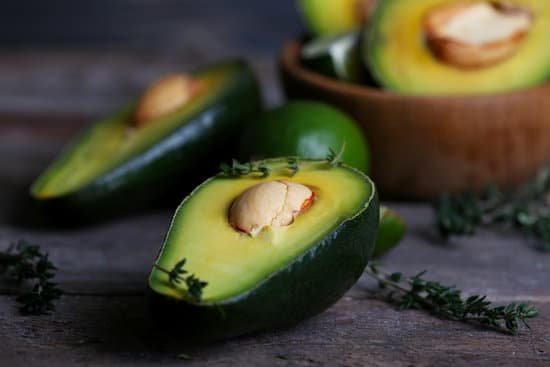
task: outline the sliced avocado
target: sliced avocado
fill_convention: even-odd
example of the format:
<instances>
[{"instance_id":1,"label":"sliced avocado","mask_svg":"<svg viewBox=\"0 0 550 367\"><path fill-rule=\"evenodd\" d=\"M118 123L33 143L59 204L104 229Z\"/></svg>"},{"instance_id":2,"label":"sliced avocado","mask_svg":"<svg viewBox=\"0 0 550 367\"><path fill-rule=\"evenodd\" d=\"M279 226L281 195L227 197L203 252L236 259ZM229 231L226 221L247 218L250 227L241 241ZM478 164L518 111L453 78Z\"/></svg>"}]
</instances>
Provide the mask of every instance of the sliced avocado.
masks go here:
<instances>
[{"instance_id":1,"label":"sliced avocado","mask_svg":"<svg viewBox=\"0 0 550 367\"><path fill-rule=\"evenodd\" d=\"M398 245L406 233L407 227L402 218L396 213L390 209L384 206L380 206L380 220L373 257L379 257L384 255L390 251Z\"/></svg>"},{"instance_id":2,"label":"sliced avocado","mask_svg":"<svg viewBox=\"0 0 550 367\"><path fill-rule=\"evenodd\" d=\"M326 161L300 160L298 172L293 176L286 159L280 158L261 162L271 173L266 177L254 174L233 178L218 175L202 183L179 206L149 279L149 284L155 295L153 304L160 307L156 313L169 324L181 321L189 331L193 323L204 332L221 337L233 336L257 330L291 324L320 312L338 300L360 277L374 249L379 209L375 187L366 175L345 165L332 167ZM231 217L237 202L250 190L266 183L275 185L281 182L287 185L286 198L290 200L290 185L305 186L313 192L306 210L295 217L291 224L276 226L272 222L254 237L231 223ZM193 298L185 285L171 282L168 272L184 258L186 272L207 283L199 300ZM265 213L248 203L241 207L247 208L253 221ZM272 195L261 197L269 202L277 199Z\"/></svg>"},{"instance_id":3,"label":"sliced avocado","mask_svg":"<svg viewBox=\"0 0 550 367\"><path fill-rule=\"evenodd\" d=\"M529 87L545 82L550 75L550 50L547 46L550 35L550 2L543 0L492 1L404 0L389 0L380 2L363 36L364 59L375 78L384 88L400 93L426 95L453 95L494 93ZM525 20L531 20L527 30L520 31L521 24L508 19L515 16L521 21L522 13ZM433 19L438 10L438 17L431 23L427 19ZM434 34L436 42L429 42ZM473 6L469 11L463 10ZM502 14L500 18L494 15Z\"/></svg>"},{"instance_id":4,"label":"sliced avocado","mask_svg":"<svg viewBox=\"0 0 550 367\"><path fill-rule=\"evenodd\" d=\"M311 33L316 36L323 36L339 34L360 28L366 22L376 3L376 0L298 0L298 9Z\"/></svg>"},{"instance_id":5,"label":"sliced avocado","mask_svg":"<svg viewBox=\"0 0 550 367\"><path fill-rule=\"evenodd\" d=\"M31 197L48 208L58 208L86 216L106 213L121 208L141 206L154 201L175 185L194 177L190 174L205 167L214 168L209 162L225 159L244 124L260 110L260 99L256 80L248 66L239 60L210 66L190 75L200 88L189 102L177 109L136 127L133 121L138 103L132 103L113 115L95 124L67 148L43 174L32 184ZM161 96L160 102L166 101L166 97Z\"/></svg>"},{"instance_id":6,"label":"sliced avocado","mask_svg":"<svg viewBox=\"0 0 550 367\"><path fill-rule=\"evenodd\" d=\"M302 63L312 70L329 77L348 82L357 83L361 83L367 79L367 73L361 58L361 54L359 46L360 32L356 31L342 35L317 38L305 44L302 49L301 54Z\"/></svg>"}]
</instances>

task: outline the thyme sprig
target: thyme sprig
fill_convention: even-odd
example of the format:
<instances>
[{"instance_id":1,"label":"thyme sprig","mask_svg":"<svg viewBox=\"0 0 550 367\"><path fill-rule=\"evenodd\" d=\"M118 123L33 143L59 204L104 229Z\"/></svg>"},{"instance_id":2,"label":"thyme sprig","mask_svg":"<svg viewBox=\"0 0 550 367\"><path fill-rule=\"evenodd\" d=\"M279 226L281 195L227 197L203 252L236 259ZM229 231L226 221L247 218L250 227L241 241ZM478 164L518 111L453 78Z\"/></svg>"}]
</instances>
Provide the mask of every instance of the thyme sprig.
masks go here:
<instances>
[{"instance_id":1,"label":"thyme sprig","mask_svg":"<svg viewBox=\"0 0 550 367\"><path fill-rule=\"evenodd\" d=\"M291 176L295 176L299 171L299 161L298 157L290 157L289 159L288 157L287 164L288 168L291 172Z\"/></svg>"},{"instance_id":2,"label":"thyme sprig","mask_svg":"<svg viewBox=\"0 0 550 367\"><path fill-rule=\"evenodd\" d=\"M224 163L220 164L220 169L222 176L234 178L248 175L254 173L260 173L262 177L267 177L270 173L270 169L264 163L260 162L252 162L242 163L235 159L233 159L231 165Z\"/></svg>"},{"instance_id":3,"label":"thyme sprig","mask_svg":"<svg viewBox=\"0 0 550 367\"><path fill-rule=\"evenodd\" d=\"M5 252L0 252L0 273L10 279L13 279L22 290L19 290L16 300L20 305L20 312L27 315L36 315L47 314L55 310L55 306L54 301L61 297L62 291L58 288L57 284L51 281L55 274L56 267L50 261L47 253L41 251L40 247L29 243L21 239L17 244L13 245ZM28 286L23 288L24 284Z\"/></svg>"},{"instance_id":4,"label":"thyme sprig","mask_svg":"<svg viewBox=\"0 0 550 367\"><path fill-rule=\"evenodd\" d=\"M154 265L155 268L162 272L168 274L170 283L176 287L178 287L183 284L185 284L190 300L194 302L200 302L202 297L203 289L209 284L206 282L201 280L193 274L189 274L185 268L186 260L185 258L175 264L171 270L166 269L157 264Z\"/></svg>"},{"instance_id":5,"label":"thyme sprig","mask_svg":"<svg viewBox=\"0 0 550 367\"><path fill-rule=\"evenodd\" d=\"M410 309L419 309L427 311L446 319L463 322L472 322L502 332L514 334L518 333L521 324L530 329L528 321L538 315L537 309L528 302L518 304L512 303L505 306L493 306L486 296L474 295L469 297L464 300L460 290L453 286L447 286L435 281L424 280L425 271L411 277L405 277L399 272L388 274L381 271L377 265L369 264L366 270L367 274L378 281L379 287L383 292L389 302L397 305L401 310Z\"/></svg>"},{"instance_id":6,"label":"thyme sprig","mask_svg":"<svg viewBox=\"0 0 550 367\"><path fill-rule=\"evenodd\" d=\"M479 195L469 191L455 197L447 195L442 195L435 205L436 217L435 224L442 236L447 238L453 235L473 235L479 227L500 224L508 225L518 229L535 240L537 249L550 252L550 169L546 168L540 171L535 179L518 190L509 192L503 191L492 185Z\"/></svg>"},{"instance_id":7,"label":"thyme sprig","mask_svg":"<svg viewBox=\"0 0 550 367\"><path fill-rule=\"evenodd\" d=\"M343 164L343 155L345 151L346 147L346 142L344 141L339 151L335 152L330 146L329 148L329 152L326 157L326 159L328 163L331 167L334 167L339 166Z\"/></svg>"}]
</instances>

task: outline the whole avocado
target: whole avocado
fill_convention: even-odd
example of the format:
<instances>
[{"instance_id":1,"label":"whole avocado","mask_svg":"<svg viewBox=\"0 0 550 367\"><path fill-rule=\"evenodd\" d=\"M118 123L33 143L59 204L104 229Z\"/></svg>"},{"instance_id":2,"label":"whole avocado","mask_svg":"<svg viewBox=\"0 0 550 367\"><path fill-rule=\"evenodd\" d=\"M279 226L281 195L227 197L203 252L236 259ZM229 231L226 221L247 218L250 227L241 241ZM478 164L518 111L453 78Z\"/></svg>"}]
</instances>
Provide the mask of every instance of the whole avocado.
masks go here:
<instances>
[{"instance_id":1,"label":"whole avocado","mask_svg":"<svg viewBox=\"0 0 550 367\"><path fill-rule=\"evenodd\" d=\"M249 126L242 136L240 142L240 158L244 160L259 159L286 156L297 156L318 159L325 159L330 149L338 152L345 143L343 158L345 163L358 169L368 174L370 169L370 159L369 148L361 130L353 120L341 111L329 105L323 103L310 101L293 101L261 114L257 121Z\"/></svg>"}]
</instances>

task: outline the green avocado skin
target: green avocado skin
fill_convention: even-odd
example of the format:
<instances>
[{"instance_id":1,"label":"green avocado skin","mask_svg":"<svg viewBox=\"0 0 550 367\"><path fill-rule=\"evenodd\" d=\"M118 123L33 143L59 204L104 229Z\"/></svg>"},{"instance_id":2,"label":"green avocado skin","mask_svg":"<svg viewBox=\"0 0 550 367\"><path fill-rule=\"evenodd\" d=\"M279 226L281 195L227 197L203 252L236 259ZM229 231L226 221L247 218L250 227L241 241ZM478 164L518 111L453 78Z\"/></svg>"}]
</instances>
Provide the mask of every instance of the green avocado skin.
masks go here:
<instances>
[{"instance_id":1,"label":"green avocado skin","mask_svg":"<svg viewBox=\"0 0 550 367\"><path fill-rule=\"evenodd\" d=\"M133 209L158 205L160 198L165 198L167 193L178 192L176 202L180 201L182 192L191 188L204 177L213 173L221 161L231 158L240 132L249 120L261 110L260 92L257 81L247 64L241 61L232 61L219 65L223 67L230 67L234 75L230 84L214 101L189 118L187 122L166 136L153 146L112 171L74 192L56 198L34 201L40 212L54 213L67 219L82 220L96 220Z\"/></svg>"},{"instance_id":2,"label":"green avocado skin","mask_svg":"<svg viewBox=\"0 0 550 367\"><path fill-rule=\"evenodd\" d=\"M368 174L370 170L370 148L360 129L351 118L336 108L321 102L306 100L295 100L260 115L255 122L247 127L240 140L239 157L244 161L285 156L297 156L310 158L325 159L330 148L338 152L345 143L343 159L346 164L356 168Z\"/></svg>"},{"instance_id":3,"label":"green avocado skin","mask_svg":"<svg viewBox=\"0 0 550 367\"><path fill-rule=\"evenodd\" d=\"M232 299L213 305L192 304L172 299L153 292L151 298L151 309L156 327L164 331L170 329L179 331L178 335L186 334L188 338L203 342L238 336L260 330L273 329L289 326L321 312L339 300L359 279L372 255L379 221L379 203L377 194L373 183L373 192L370 200L359 214L341 224L330 234L315 244L306 252L287 266L273 274L250 291Z\"/></svg>"}]
</instances>

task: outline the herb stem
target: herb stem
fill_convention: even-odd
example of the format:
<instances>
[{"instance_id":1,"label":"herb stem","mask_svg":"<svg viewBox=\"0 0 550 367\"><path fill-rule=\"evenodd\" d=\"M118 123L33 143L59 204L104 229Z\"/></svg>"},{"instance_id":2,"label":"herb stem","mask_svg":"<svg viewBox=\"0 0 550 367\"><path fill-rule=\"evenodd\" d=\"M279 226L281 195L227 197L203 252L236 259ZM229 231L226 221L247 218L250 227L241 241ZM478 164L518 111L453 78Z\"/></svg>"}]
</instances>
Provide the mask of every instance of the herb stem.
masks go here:
<instances>
[{"instance_id":1,"label":"herb stem","mask_svg":"<svg viewBox=\"0 0 550 367\"><path fill-rule=\"evenodd\" d=\"M515 191L503 191L494 186L488 187L483 193L479 194L469 191L453 197L445 194L441 196L435 205L435 224L442 237L447 238L454 235L470 236L474 234L479 227L505 224L516 229L536 240L536 248L540 250L550 252L550 199L547 195L550 191L550 168L545 168L538 173L537 178Z\"/></svg>"},{"instance_id":2,"label":"herb stem","mask_svg":"<svg viewBox=\"0 0 550 367\"><path fill-rule=\"evenodd\" d=\"M171 272L163 267L162 267L156 263L152 266L156 269L160 271L169 275L171 274Z\"/></svg>"},{"instance_id":3,"label":"herb stem","mask_svg":"<svg viewBox=\"0 0 550 367\"><path fill-rule=\"evenodd\" d=\"M380 289L388 289L387 300L392 303L398 303L400 309L423 309L443 318L455 321L466 322L474 322L488 328L501 332L515 334L519 331L520 322L530 329L527 320L536 317L538 313L537 309L528 303L517 304L513 303L506 306L494 306L488 301L486 296L471 296L463 301L460 290L453 286L446 286L436 281L427 281L422 278L425 272L420 273L410 278L403 278L401 273L386 274L380 271L377 266L370 264L364 272L378 282Z\"/></svg>"},{"instance_id":4,"label":"herb stem","mask_svg":"<svg viewBox=\"0 0 550 367\"><path fill-rule=\"evenodd\" d=\"M190 301L196 302L200 302L202 295L202 290L206 287L208 283L203 281L198 278L193 274L189 275L187 270L184 267L186 263L186 259L184 258L175 264L172 270L168 270L162 267L156 263L152 266L156 269L168 275L169 281L174 287L178 287L183 282L186 286L186 290Z\"/></svg>"},{"instance_id":5,"label":"herb stem","mask_svg":"<svg viewBox=\"0 0 550 367\"><path fill-rule=\"evenodd\" d=\"M386 286L393 288L402 292L409 292L409 289L396 282L392 281L386 276L382 275L377 271L372 270L372 266L370 266L366 268L364 272L373 278L380 283Z\"/></svg>"},{"instance_id":6,"label":"herb stem","mask_svg":"<svg viewBox=\"0 0 550 367\"><path fill-rule=\"evenodd\" d=\"M384 287L388 287L401 292L405 294L409 294L410 293L410 289L403 286L399 283L392 281L389 276L385 275L381 275L377 272L372 271L370 266L364 272L376 280ZM425 308L430 309L433 305L425 299L418 294L414 293L411 293L412 297Z\"/></svg>"}]
</instances>

